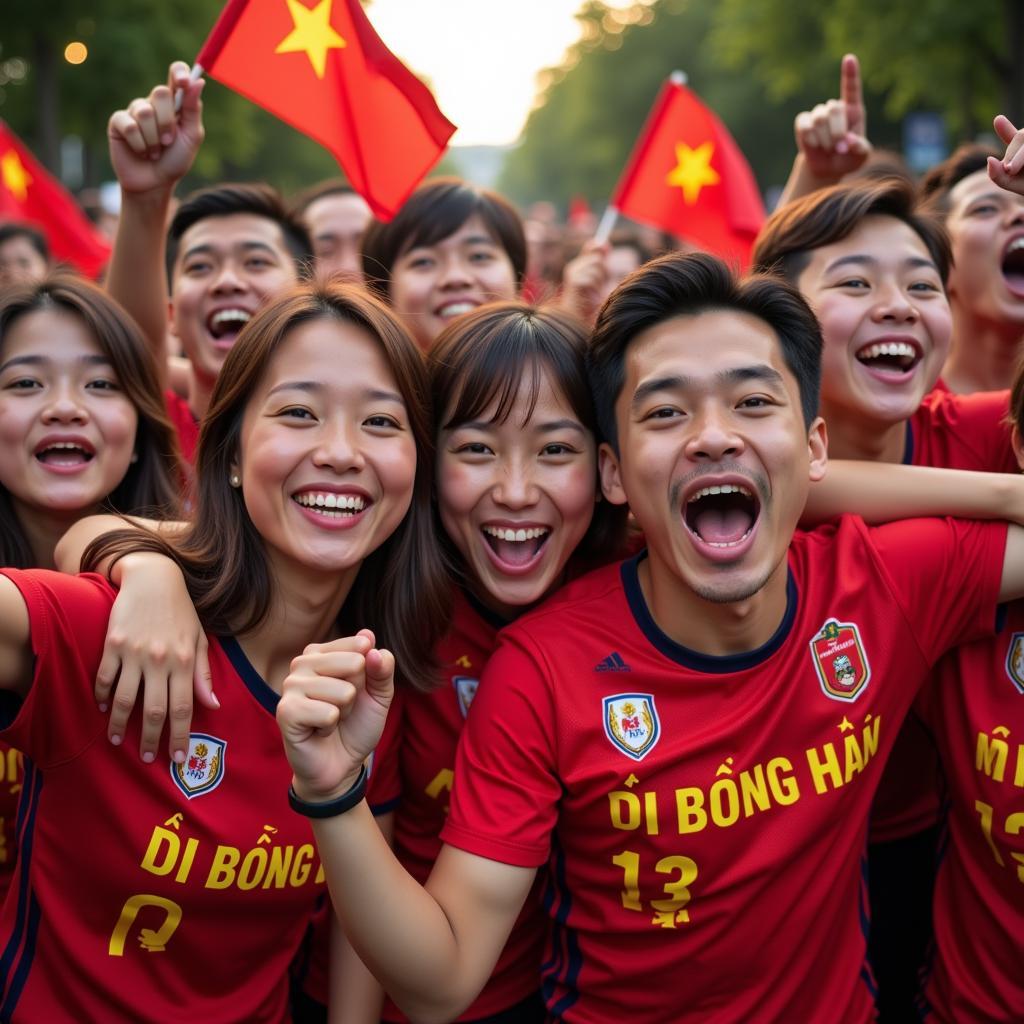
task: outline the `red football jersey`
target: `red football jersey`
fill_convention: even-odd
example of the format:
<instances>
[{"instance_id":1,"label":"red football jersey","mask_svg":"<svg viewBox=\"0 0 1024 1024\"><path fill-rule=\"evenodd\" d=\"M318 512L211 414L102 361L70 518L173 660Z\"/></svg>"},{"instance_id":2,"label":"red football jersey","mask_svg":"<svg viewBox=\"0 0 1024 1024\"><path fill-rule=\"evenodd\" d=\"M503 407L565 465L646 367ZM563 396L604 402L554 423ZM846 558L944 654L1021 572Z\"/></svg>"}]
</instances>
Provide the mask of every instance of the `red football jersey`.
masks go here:
<instances>
[{"instance_id":1,"label":"red football jersey","mask_svg":"<svg viewBox=\"0 0 1024 1024\"><path fill-rule=\"evenodd\" d=\"M504 624L463 592L457 590L451 629L439 645L438 658L445 672L439 688L426 694L406 689L400 694L398 726L377 749L375 756L376 777L371 783L369 798L375 809L385 805L396 786L385 765L397 765L399 799L395 808L395 853L410 873L422 883L428 877L441 847L440 833L446 821L458 742L482 671L495 646L498 630ZM536 892L527 901L491 977L478 998L457 1020L470 1021L495 1014L514 1006L539 989L541 960L547 924ZM389 1021L405 1021L405 1016L388 1000L382 1018Z\"/></svg>"},{"instance_id":2,"label":"red football jersey","mask_svg":"<svg viewBox=\"0 0 1024 1024\"><path fill-rule=\"evenodd\" d=\"M918 706L940 749L951 800L948 822L948 844L938 870L934 906L935 954L924 997L938 1020L952 1024L1020 1024L1024 1019L1024 601L1011 604L1005 626L997 637L962 646L941 661L934 684L921 693Z\"/></svg>"},{"instance_id":3,"label":"red football jersey","mask_svg":"<svg viewBox=\"0 0 1024 1024\"><path fill-rule=\"evenodd\" d=\"M189 466L194 466L200 429L197 421L187 401L172 390L168 389L164 393L165 403L169 417L176 431L182 457Z\"/></svg>"},{"instance_id":4,"label":"red football jersey","mask_svg":"<svg viewBox=\"0 0 1024 1024\"><path fill-rule=\"evenodd\" d=\"M5 743L0 742L0 904L5 897L11 882L17 858L17 815L24 774L23 758L21 752Z\"/></svg>"},{"instance_id":5,"label":"red football jersey","mask_svg":"<svg viewBox=\"0 0 1024 1024\"><path fill-rule=\"evenodd\" d=\"M680 647L658 629L643 598L635 559L587 576L509 628L488 664L460 748L444 841L480 856L520 866L548 865L549 946L542 970L549 1014L566 1022L668 1024L683 1022L864 1022L873 1019L873 981L864 961L867 915L862 864L868 813L883 763L917 689L943 650L994 629L1006 526L941 520L905 521L872 530L849 516L834 526L796 536L790 548L787 610L774 636L761 648L739 656L713 657Z\"/></svg>"},{"instance_id":6,"label":"red football jersey","mask_svg":"<svg viewBox=\"0 0 1024 1024\"><path fill-rule=\"evenodd\" d=\"M291 776L275 718L277 696L259 677L234 639L210 637L210 665L220 710L195 707L187 761L180 767L167 760L146 766L138 762L139 716L134 716L121 747L106 740L106 717L95 706L93 687L114 591L100 576L66 576L52 572L2 570L20 589L29 612L35 665L33 686L3 738L26 753L25 786L19 818L19 860L9 896L1 911L0 1016L4 1021L49 1022L174 1020L286 1022L289 1018L287 972L324 882L309 822L289 809L286 793Z\"/></svg>"},{"instance_id":7,"label":"red football jersey","mask_svg":"<svg viewBox=\"0 0 1024 1024\"><path fill-rule=\"evenodd\" d=\"M905 462L913 465L986 472L1018 472L1006 418L1009 410L1009 391L958 395L943 387L931 392L908 423ZM936 750L924 727L911 714L899 736L885 770L872 813L870 836L872 842L885 842L912 835L936 823L941 815L941 770Z\"/></svg>"}]
</instances>

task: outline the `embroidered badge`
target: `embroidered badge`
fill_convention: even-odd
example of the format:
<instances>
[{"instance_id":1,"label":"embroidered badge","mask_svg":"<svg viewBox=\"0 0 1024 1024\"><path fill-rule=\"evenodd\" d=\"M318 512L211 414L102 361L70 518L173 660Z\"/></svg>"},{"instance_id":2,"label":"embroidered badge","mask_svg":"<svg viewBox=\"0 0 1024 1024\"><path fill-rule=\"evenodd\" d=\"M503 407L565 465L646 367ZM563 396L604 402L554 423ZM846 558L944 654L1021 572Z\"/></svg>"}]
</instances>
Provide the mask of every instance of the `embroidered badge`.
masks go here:
<instances>
[{"instance_id":1,"label":"embroidered badge","mask_svg":"<svg viewBox=\"0 0 1024 1024\"><path fill-rule=\"evenodd\" d=\"M823 692L831 699L850 702L855 700L866 687L870 678L870 669L856 624L839 622L833 617L825 622L820 631L809 643L815 667Z\"/></svg>"},{"instance_id":2,"label":"embroidered badge","mask_svg":"<svg viewBox=\"0 0 1024 1024\"><path fill-rule=\"evenodd\" d=\"M652 695L634 693L610 696L603 699L603 718L606 735L613 745L634 760L641 761L653 748L660 737L660 726Z\"/></svg>"},{"instance_id":3,"label":"embroidered badge","mask_svg":"<svg viewBox=\"0 0 1024 1024\"><path fill-rule=\"evenodd\" d=\"M476 677L456 676L451 679L457 696L459 707L463 717L467 716L469 709L478 689L479 681Z\"/></svg>"},{"instance_id":4,"label":"embroidered badge","mask_svg":"<svg viewBox=\"0 0 1024 1024\"><path fill-rule=\"evenodd\" d=\"M1024 632L1014 632L1011 638L1007 654L1005 666L1006 672L1009 678L1019 692L1024 695Z\"/></svg>"},{"instance_id":5,"label":"embroidered badge","mask_svg":"<svg viewBox=\"0 0 1024 1024\"><path fill-rule=\"evenodd\" d=\"M172 778L177 786L189 799L209 793L223 781L226 742L210 735L194 733L189 737L189 744L184 763L178 764L172 761L170 767Z\"/></svg>"}]
</instances>

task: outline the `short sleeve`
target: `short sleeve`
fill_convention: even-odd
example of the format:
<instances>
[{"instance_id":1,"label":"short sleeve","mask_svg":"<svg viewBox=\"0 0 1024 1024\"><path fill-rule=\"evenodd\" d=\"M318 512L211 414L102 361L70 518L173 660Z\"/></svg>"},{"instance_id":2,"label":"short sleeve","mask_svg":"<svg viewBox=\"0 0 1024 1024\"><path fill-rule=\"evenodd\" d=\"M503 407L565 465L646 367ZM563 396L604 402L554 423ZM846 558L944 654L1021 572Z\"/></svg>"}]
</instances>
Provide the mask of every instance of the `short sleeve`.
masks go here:
<instances>
[{"instance_id":1,"label":"short sleeve","mask_svg":"<svg viewBox=\"0 0 1024 1024\"><path fill-rule=\"evenodd\" d=\"M938 518L900 521L870 530L878 562L903 610L912 635L928 662L935 663L947 649L994 633L1008 526L1002 522L985 522Z\"/></svg>"},{"instance_id":2,"label":"short sleeve","mask_svg":"<svg viewBox=\"0 0 1024 1024\"><path fill-rule=\"evenodd\" d=\"M548 861L551 836L557 820L561 786L556 772L554 711L548 675L542 658L519 638L505 635L486 665L459 743L449 817L442 833L443 842L494 861L525 867L536 867Z\"/></svg>"},{"instance_id":3,"label":"short sleeve","mask_svg":"<svg viewBox=\"0 0 1024 1024\"><path fill-rule=\"evenodd\" d=\"M108 619L116 592L103 577L92 574L73 576L42 570L2 570L15 585L24 599L29 615L34 668L31 690L0 737L21 751L42 769L74 758L106 731L107 716L100 711L94 699L94 680L100 663Z\"/></svg>"}]
</instances>

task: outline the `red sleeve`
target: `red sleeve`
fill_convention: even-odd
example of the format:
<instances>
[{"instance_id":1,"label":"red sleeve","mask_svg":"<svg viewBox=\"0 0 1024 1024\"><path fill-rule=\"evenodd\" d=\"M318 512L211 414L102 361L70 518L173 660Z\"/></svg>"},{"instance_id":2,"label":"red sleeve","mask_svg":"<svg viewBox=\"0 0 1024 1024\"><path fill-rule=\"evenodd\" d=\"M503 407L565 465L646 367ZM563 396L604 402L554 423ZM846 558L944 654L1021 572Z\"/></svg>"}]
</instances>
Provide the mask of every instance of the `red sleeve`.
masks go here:
<instances>
[{"instance_id":1,"label":"red sleeve","mask_svg":"<svg viewBox=\"0 0 1024 1024\"><path fill-rule=\"evenodd\" d=\"M888 576L889 585L903 610L911 635L928 662L935 662L944 651L967 641L992 635L996 628L996 612L1006 545L1007 523L937 518L900 521L871 529L871 540L879 556L878 571Z\"/></svg>"},{"instance_id":2,"label":"red sleeve","mask_svg":"<svg viewBox=\"0 0 1024 1024\"><path fill-rule=\"evenodd\" d=\"M485 668L458 747L449 815L441 836L444 842L488 859L523 867L536 867L548 861L551 835L557 820L561 787L555 768L555 718L549 685L550 674L542 657L517 637L503 636Z\"/></svg>"},{"instance_id":3,"label":"red sleeve","mask_svg":"<svg viewBox=\"0 0 1024 1024\"><path fill-rule=\"evenodd\" d=\"M974 469L980 471L1017 473L1019 469L1011 442L1011 429L1007 421L1009 410L1009 391L993 391L963 395L944 392L935 398L936 413L945 423L950 435L961 450L960 457L954 456L951 468Z\"/></svg>"},{"instance_id":4,"label":"red sleeve","mask_svg":"<svg viewBox=\"0 0 1024 1024\"><path fill-rule=\"evenodd\" d=\"M94 680L101 658L109 614L116 592L103 577L93 574L74 576L49 571L0 569L18 587L29 613L34 669L32 687L10 725L0 733L0 738L20 750L42 769L74 758L106 731L107 716L98 710L94 697Z\"/></svg>"},{"instance_id":5,"label":"red sleeve","mask_svg":"<svg viewBox=\"0 0 1024 1024\"><path fill-rule=\"evenodd\" d=\"M401 795L400 750L404 715L402 693L398 690L389 709L384 731L372 757L367 792L367 800L374 815L382 815L392 812L399 803Z\"/></svg>"}]
</instances>

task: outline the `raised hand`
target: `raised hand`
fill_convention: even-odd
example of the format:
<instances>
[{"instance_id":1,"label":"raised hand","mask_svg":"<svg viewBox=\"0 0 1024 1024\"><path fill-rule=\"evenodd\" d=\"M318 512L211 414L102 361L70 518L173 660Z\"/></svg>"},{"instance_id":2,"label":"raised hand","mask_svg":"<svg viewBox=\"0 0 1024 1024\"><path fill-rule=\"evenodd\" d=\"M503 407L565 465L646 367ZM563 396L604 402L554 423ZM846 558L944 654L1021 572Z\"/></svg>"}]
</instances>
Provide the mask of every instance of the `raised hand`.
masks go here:
<instances>
[{"instance_id":1,"label":"raised hand","mask_svg":"<svg viewBox=\"0 0 1024 1024\"><path fill-rule=\"evenodd\" d=\"M988 157L988 173L993 182L1009 191L1024 195L1024 139L1024 129L1018 130L1008 118L1003 115L997 115L993 123L996 133L1007 147L1003 159Z\"/></svg>"},{"instance_id":2,"label":"raised hand","mask_svg":"<svg viewBox=\"0 0 1024 1024\"><path fill-rule=\"evenodd\" d=\"M277 718L293 773L295 789L300 798L317 802L329 800L350 788L364 763L379 742L394 693L394 658L390 652L374 648L374 634L364 629L355 636L310 646L292 662L291 671L285 680L277 710Z\"/></svg>"},{"instance_id":3,"label":"raised hand","mask_svg":"<svg viewBox=\"0 0 1024 1024\"><path fill-rule=\"evenodd\" d=\"M112 165L123 191L132 194L171 190L190 169L204 137L201 96L204 80L192 80L188 66L179 61L171 64L167 84L154 87L146 98L135 98L126 108L112 113L108 123L108 139ZM176 96L181 93L180 109L176 110Z\"/></svg>"},{"instance_id":4,"label":"raised hand","mask_svg":"<svg viewBox=\"0 0 1024 1024\"><path fill-rule=\"evenodd\" d=\"M806 171L818 179L836 181L861 168L872 150L867 137L867 125L859 65L856 55L847 54L842 59L839 99L831 99L797 115L794 125L794 132L798 149L806 164Z\"/></svg>"}]
</instances>

